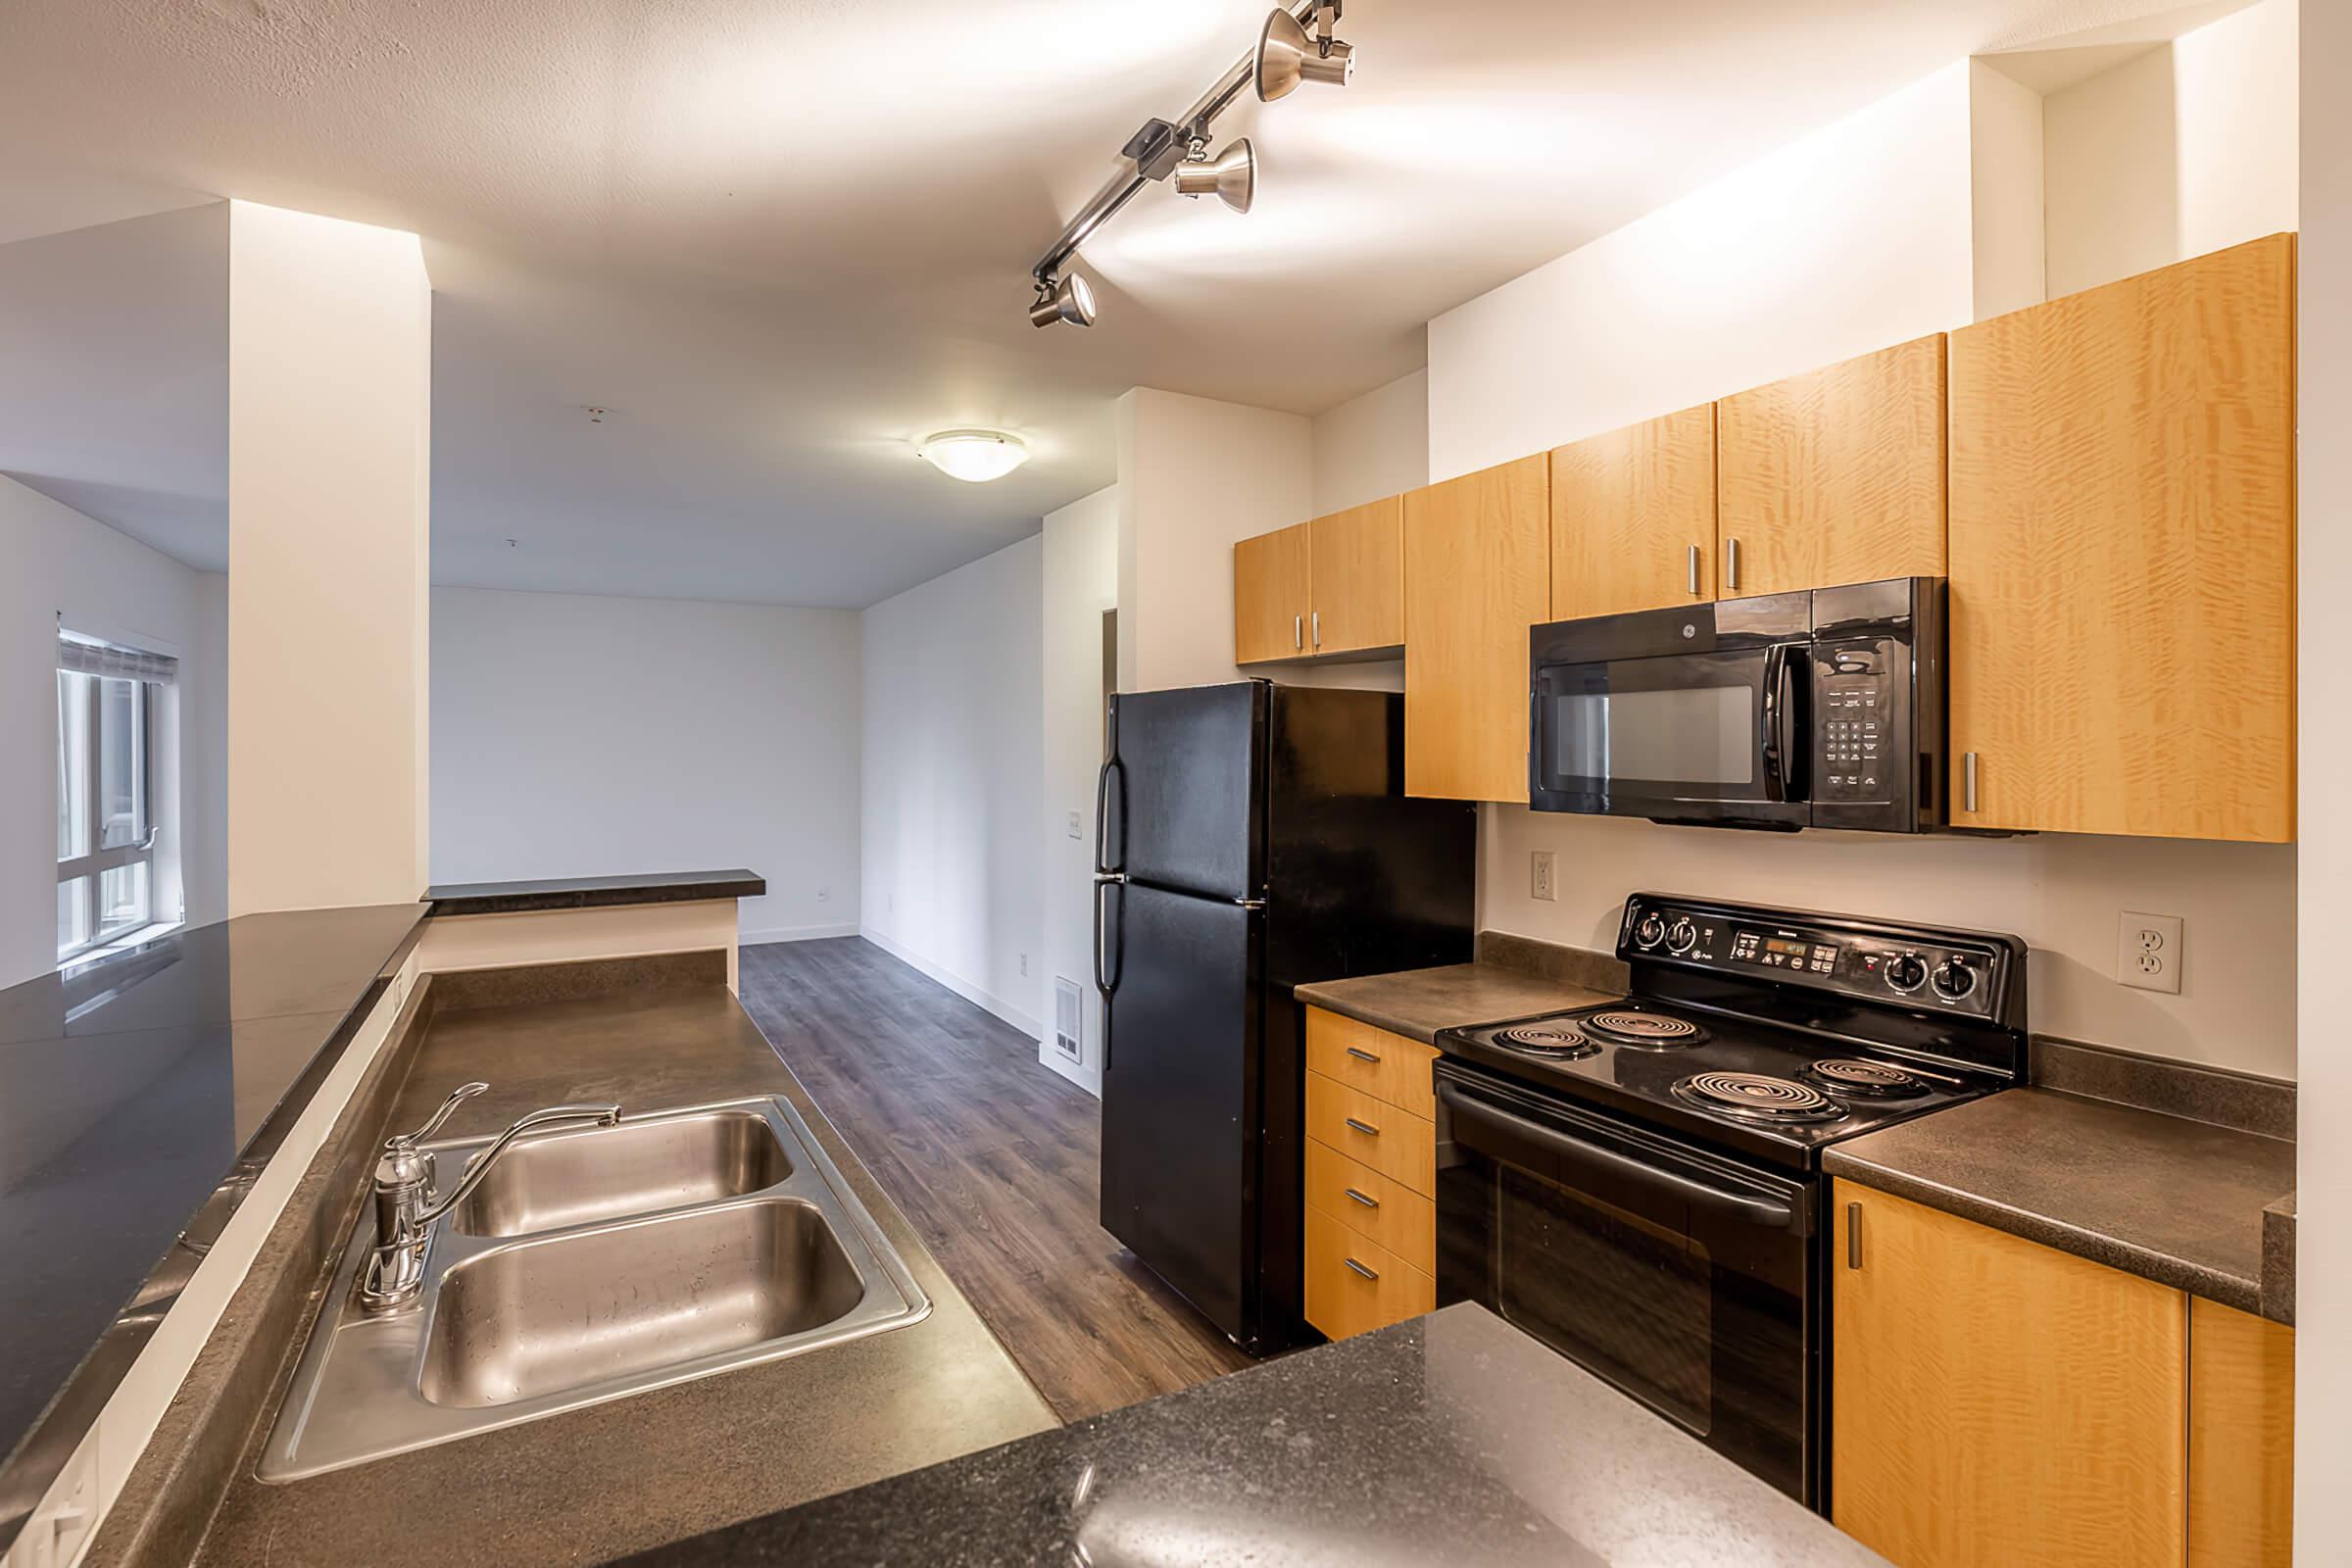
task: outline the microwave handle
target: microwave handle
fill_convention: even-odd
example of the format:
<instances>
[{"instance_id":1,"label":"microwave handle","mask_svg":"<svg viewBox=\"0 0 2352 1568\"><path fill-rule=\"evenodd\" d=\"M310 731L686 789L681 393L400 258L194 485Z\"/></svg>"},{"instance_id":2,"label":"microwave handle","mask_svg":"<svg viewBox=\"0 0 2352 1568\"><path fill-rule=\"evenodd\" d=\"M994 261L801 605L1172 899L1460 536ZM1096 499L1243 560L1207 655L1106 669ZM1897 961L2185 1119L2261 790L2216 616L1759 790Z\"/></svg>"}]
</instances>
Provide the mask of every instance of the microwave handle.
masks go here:
<instances>
[{"instance_id":1,"label":"microwave handle","mask_svg":"<svg viewBox=\"0 0 2352 1568\"><path fill-rule=\"evenodd\" d=\"M1774 644L1766 652L1763 675L1761 767L1766 800L1777 802L1790 800L1788 739L1786 729L1791 704L1787 690L1790 650L1790 644Z\"/></svg>"},{"instance_id":2,"label":"microwave handle","mask_svg":"<svg viewBox=\"0 0 2352 1568\"><path fill-rule=\"evenodd\" d=\"M1807 1213L1803 1206L1730 1190L1578 1138L1477 1098L1451 1081L1439 1084L1439 1098L1452 1115L1456 1138L1477 1149L1476 1132L1482 1125L1548 1152L1572 1167L1607 1175L1671 1196L1696 1210L1764 1227L1807 1234Z\"/></svg>"}]
</instances>

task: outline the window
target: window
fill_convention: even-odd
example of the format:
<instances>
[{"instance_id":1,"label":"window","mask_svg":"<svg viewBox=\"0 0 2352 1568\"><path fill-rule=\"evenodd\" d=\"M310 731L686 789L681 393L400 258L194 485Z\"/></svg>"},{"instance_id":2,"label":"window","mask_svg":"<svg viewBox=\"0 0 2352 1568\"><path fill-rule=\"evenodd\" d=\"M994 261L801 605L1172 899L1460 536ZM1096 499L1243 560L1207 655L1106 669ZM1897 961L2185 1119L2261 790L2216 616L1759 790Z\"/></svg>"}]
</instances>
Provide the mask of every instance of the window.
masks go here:
<instances>
[{"instance_id":1,"label":"window","mask_svg":"<svg viewBox=\"0 0 2352 1568\"><path fill-rule=\"evenodd\" d=\"M176 678L176 660L61 632L59 644L57 753L58 948L60 962L152 923L156 917L156 715L163 690Z\"/></svg>"}]
</instances>

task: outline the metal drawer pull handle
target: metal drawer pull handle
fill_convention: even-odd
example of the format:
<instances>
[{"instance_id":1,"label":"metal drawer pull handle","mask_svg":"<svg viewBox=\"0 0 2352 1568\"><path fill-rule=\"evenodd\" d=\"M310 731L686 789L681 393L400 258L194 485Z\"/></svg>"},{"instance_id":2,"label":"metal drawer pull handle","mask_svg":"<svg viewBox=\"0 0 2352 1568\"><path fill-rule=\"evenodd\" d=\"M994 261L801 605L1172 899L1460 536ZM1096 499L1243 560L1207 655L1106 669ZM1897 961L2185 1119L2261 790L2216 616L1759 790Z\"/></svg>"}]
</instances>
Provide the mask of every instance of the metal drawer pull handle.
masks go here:
<instances>
[{"instance_id":1,"label":"metal drawer pull handle","mask_svg":"<svg viewBox=\"0 0 2352 1568\"><path fill-rule=\"evenodd\" d=\"M1377 1064L1381 1058L1377 1054L1371 1053L1355 1047L1347 1047L1347 1054L1356 1059L1370 1063Z\"/></svg>"},{"instance_id":2,"label":"metal drawer pull handle","mask_svg":"<svg viewBox=\"0 0 2352 1568\"><path fill-rule=\"evenodd\" d=\"M1378 1200L1350 1187L1344 1189L1346 1196L1367 1208L1377 1209L1380 1205Z\"/></svg>"},{"instance_id":3,"label":"metal drawer pull handle","mask_svg":"<svg viewBox=\"0 0 2352 1568\"><path fill-rule=\"evenodd\" d=\"M1346 1266L1368 1281L1377 1281L1379 1277L1377 1271L1369 1268L1350 1256L1346 1256L1344 1260Z\"/></svg>"},{"instance_id":4,"label":"metal drawer pull handle","mask_svg":"<svg viewBox=\"0 0 2352 1568\"><path fill-rule=\"evenodd\" d=\"M1352 1117L1346 1117L1345 1124L1349 1128L1363 1134L1375 1137L1379 1135L1379 1128Z\"/></svg>"}]
</instances>

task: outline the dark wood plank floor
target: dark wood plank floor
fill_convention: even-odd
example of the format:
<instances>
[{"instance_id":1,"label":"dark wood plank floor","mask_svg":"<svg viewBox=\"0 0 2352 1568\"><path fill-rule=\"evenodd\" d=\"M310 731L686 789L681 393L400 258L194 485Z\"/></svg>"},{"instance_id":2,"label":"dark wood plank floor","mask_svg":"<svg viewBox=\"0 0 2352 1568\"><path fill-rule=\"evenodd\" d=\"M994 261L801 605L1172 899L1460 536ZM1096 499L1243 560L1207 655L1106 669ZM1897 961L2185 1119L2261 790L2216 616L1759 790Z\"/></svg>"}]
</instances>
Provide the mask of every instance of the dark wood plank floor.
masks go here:
<instances>
[{"instance_id":1,"label":"dark wood plank floor","mask_svg":"<svg viewBox=\"0 0 2352 1568\"><path fill-rule=\"evenodd\" d=\"M1250 1363L1222 1335L1156 1280L1098 1225L1099 1102L1037 1062L1036 1042L862 939L849 938L742 948L738 988L744 1005L1062 1421L1071 1421L1193 1385Z\"/></svg>"}]
</instances>

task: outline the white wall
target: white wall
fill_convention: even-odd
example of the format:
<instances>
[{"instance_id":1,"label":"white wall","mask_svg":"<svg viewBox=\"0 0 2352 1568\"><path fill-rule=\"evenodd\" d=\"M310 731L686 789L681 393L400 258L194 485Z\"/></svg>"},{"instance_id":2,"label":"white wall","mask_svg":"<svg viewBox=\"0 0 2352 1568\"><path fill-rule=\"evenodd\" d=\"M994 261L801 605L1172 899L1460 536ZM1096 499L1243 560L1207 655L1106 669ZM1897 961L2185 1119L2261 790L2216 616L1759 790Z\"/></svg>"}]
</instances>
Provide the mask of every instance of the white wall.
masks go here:
<instances>
[{"instance_id":1,"label":"white wall","mask_svg":"<svg viewBox=\"0 0 2352 1568\"><path fill-rule=\"evenodd\" d=\"M2048 96L2043 109L2048 206L2048 283L2052 297L2297 226L2297 0L2265 0Z\"/></svg>"},{"instance_id":2,"label":"white wall","mask_svg":"<svg viewBox=\"0 0 2352 1568\"><path fill-rule=\"evenodd\" d=\"M1312 512L1316 516L1425 486L1429 481L1429 374L1426 367L1314 416L1311 428L1312 458Z\"/></svg>"},{"instance_id":3,"label":"white wall","mask_svg":"<svg viewBox=\"0 0 2352 1568\"><path fill-rule=\"evenodd\" d=\"M1105 689L1102 655L1104 613L1116 606L1118 574L1118 496L1114 485L1047 515L1042 534L1042 852L1041 856L1042 952L1035 1014L1044 1023L1039 1054L1043 1063L1099 1095L1101 1082L1102 1001L1093 984L1092 914L1096 781L1102 758ZM1071 1063L1053 1045L1054 982L1057 975L1078 983L1081 999L1080 1060Z\"/></svg>"},{"instance_id":4,"label":"white wall","mask_svg":"<svg viewBox=\"0 0 2352 1568\"><path fill-rule=\"evenodd\" d=\"M1121 690L1151 690L1235 680L1232 545L1239 540L1306 520L1314 514L1312 425L1305 416L1138 387L1120 397L1114 412L1119 457L1119 583Z\"/></svg>"},{"instance_id":5,"label":"white wall","mask_svg":"<svg viewBox=\"0 0 2352 1568\"><path fill-rule=\"evenodd\" d=\"M2339 610L2340 585L2352 578L2352 447L2339 434L2352 426L2352 6L2315 3L2302 16L2299 410L2302 427L2299 508L2302 821L2298 857L2302 896L2296 921L2302 1048L2299 1084L2295 1533L2299 1564L2338 1564L2352 1536L2352 1056L2338 1019L2346 954L2352 952L2352 914L2343 894L2352 881L2352 825L2337 808L2352 752L2344 732L2342 673L2352 660L2352 622Z\"/></svg>"},{"instance_id":6,"label":"white wall","mask_svg":"<svg viewBox=\"0 0 2352 1568\"><path fill-rule=\"evenodd\" d=\"M1987 209L1975 174L1991 162L2015 169L2030 141L2016 95L1975 79L1983 69L1965 61L1430 323L1431 473L1441 478L1976 318L1979 297L2030 287L2014 191ZM2294 1075L2295 1009L2281 934L2294 926L2293 852L2279 848L2081 838L1913 841L1822 833L1784 837L1682 829L1488 806L1482 829L1482 918L1494 928L1585 946L1606 945L1614 908L1634 890L1692 891L2016 930L2036 948L2035 1027L2281 1077ZM2118 917L2127 908L2187 919L2187 980L2178 998L2114 985ZM1559 856L1558 902L1528 899L1528 853L1541 847ZM1978 230L2002 257L1979 278Z\"/></svg>"},{"instance_id":7,"label":"white wall","mask_svg":"<svg viewBox=\"0 0 2352 1568\"><path fill-rule=\"evenodd\" d=\"M234 201L229 214L229 907L232 913L414 901L428 881L427 629L430 348L430 290L416 235Z\"/></svg>"},{"instance_id":8,"label":"white wall","mask_svg":"<svg viewBox=\"0 0 2352 1568\"><path fill-rule=\"evenodd\" d=\"M1039 825L1042 819L1043 543L1034 536L861 612L863 715L860 922L863 934L1034 1037L1043 1029L1035 1010L1044 957Z\"/></svg>"},{"instance_id":9,"label":"white wall","mask_svg":"<svg viewBox=\"0 0 2352 1568\"><path fill-rule=\"evenodd\" d=\"M848 611L446 588L431 590L431 881L439 883L749 867L767 879L768 895L740 903L740 941L750 943L854 933L858 919L858 852L860 695L858 615Z\"/></svg>"},{"instance_id":10,"label":"white wall","mask_svg":"<svg viewBox=\"0 0 2352 1568\"><path fill-rule=\"evenodd\" d=\"M36 976L56 966L56 633L61 612L67 626L172 653L181 660L180 682L168 700L181 738L181 783L175 800L155 803L166 854L177 856L191 920L218 919L222 905L220 822L214 805L220 798L223 711L219 703L220 579L194 570L5 476L0 476L0 732L13 738L0 752L0 989Z\"/></svg>"}]
</instances>

